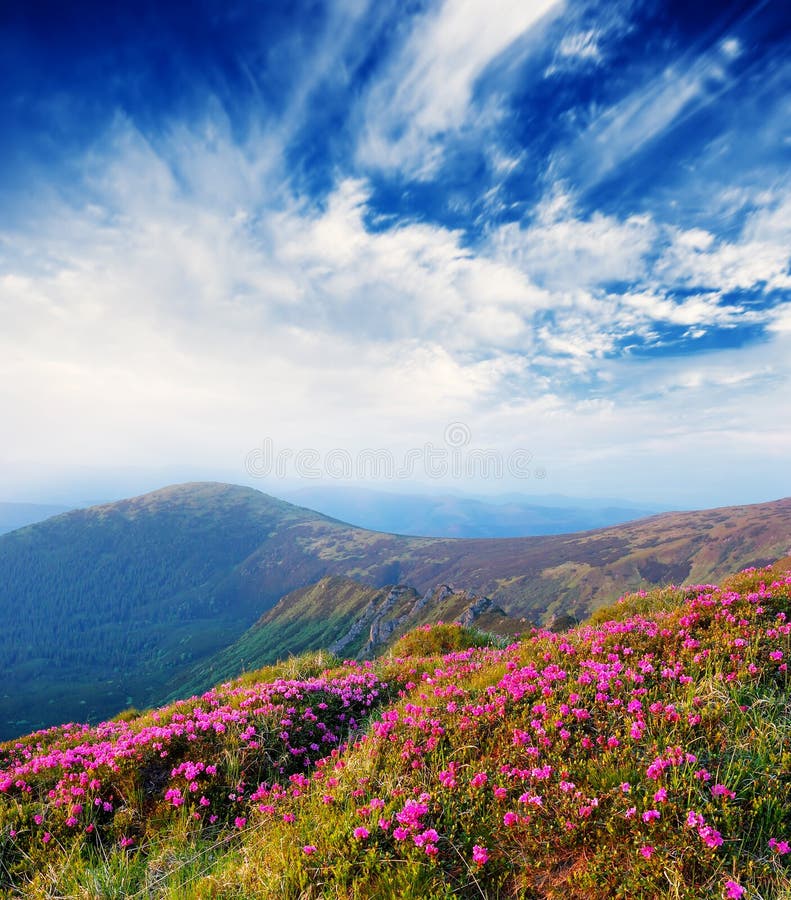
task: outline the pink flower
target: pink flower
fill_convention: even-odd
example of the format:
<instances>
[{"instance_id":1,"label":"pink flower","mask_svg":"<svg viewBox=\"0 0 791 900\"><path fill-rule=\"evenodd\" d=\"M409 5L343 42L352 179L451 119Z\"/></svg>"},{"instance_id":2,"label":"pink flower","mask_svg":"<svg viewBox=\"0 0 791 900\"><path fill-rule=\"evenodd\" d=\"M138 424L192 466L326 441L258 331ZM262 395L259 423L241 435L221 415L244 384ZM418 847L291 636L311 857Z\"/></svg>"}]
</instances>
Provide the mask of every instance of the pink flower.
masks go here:
<instances>
[{"instance_id":1,"label":"pink flower","mask_svg":"<svg viewBox=\"0 0 791 900\"><path fill-rule=\"evenodd\" d=\"M485 865L489 858L489 856L487 848L476 844L473 847L472 858L475 863L480 866Z\"/></svg>"},{"instance_id":2,"label":"pink flower","mask_svg":"<svg viewBox=\"0 0 791 900\"><path fill-rule=\"evenodd\" d=\"M660 818L660 814L658 810L653 809L645 811L642 815L643 822L648 823L653 820L657 820Z\"/></svg>"},{"instance_id":3,"label":"pink flower","mask_svg":"<svg viewBox=\"0 0 791 900\"><path fill-rule=\"evenodd\" d=\"M655 851L655 846L647 845L640 848L639 853L646 859L650 859Z\"/></svg>"},{"instance_id":4,"label":"pink flower","mask_svg":"<svg viewBox=\"0 0 791 900\"><path fill-rule=\"evenodd\" d=\"M309 856L313 854L317 851L317 847L313 845L304 845L302 848L304 854Z\"/></svg>"},{"instance_id":5,"label":"pink flower","mask_svg":"<svg viewBox=\"0 0 791 900\"><path fill-rule=\"evenodd\" d=\"M709 847L713 849L717 848L723 843L723 839L719 831L708 825L699 826L698 832L703 842Z\"/></svg>"},{"instance_id":6,"label":"pink flower","mask_svg":"<svg viewBox=\"0 0 791 900\"><path fill-rule=\"evenodd\" d=\"M788 854L791 850L791 844L787 841L777 841L774 837L768 841L769 848L781 855Z\"/></svg>"},{"instance_id":7,"label":"pink flower","mask_svg":"<svg viewBox=\"0 0 791 900\"><path fill-rule=\"evenodd\" d=\"M367 839L370 835L369 830L363 826L358 826L360 827L355 828L353 834L355 838L359 840L363 840Z\"/></svg>"},{"instance_id":8,"label":"pink flower","mask_svg":"<svg viewBox=\"0 0 791 900\"><path fill-rule=\"evenodd\" d=\"M236 829L241 829L245 827L246 823L246 818L241 816L235 818L234 822Z\"/></svg>"},{"instance_id":9,"label":"pink flower","mask_svg":"<svg viewBox=\"0 0 791 900\"><path fill-rule=\"evenodd\" d=\"M735 793L724 785L717 783L711 789L712 795L716 797L724 797L727 799L735 799Z\"/></svg>"},{"instance_id":10,"label":"pink flower","mask_svg":"<svg viewBox=\"0 0 791 900\"><path fill-rule=\"evenodd\" d=\"M733 900L737 900L745 893L745 889L736 882L732 880L725 881L725 897Z\"/></svg>"},{"instance_id":11,"label":"pink flower","mask_svg":"<svg viewBox=\"0 0 791 900\"><path fill-rule=\"evenodd\" d=\"M515 813L510 811L505 813L503 817L503 822L505 826L510 827L514 825L519 822L519 816Z\"/></svg>"},{"instance_id":12,"label":"pink flower","mask_svg":"<svg viewBox=\"0 0 791 900\"><path fill-rule=\"evenodd\" d=\"M435 829L429 828L413 839L418 846L422 845L418 841L420 838L422 844L429 843L435 843L439 840L439 836Z\"/></svg>"}]
</instances>

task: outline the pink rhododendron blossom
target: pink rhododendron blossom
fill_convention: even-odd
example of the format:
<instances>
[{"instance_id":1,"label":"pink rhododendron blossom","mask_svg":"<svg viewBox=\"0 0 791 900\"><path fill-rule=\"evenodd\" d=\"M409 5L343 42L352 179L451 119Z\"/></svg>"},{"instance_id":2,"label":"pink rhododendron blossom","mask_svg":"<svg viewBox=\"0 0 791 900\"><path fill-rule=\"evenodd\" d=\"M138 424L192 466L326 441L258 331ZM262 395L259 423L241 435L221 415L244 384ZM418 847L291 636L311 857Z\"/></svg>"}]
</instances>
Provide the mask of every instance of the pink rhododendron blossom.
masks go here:
<instances>
[{"instance_id":1,"label":"pink rhododendron blossom","mask_svg":"<svg viewBox=\"0 0 791 900\"><path fill-rule=\"evenodd\" d=\"M474 862L480 866L486 864L489 858L489 854L487 848L476 844L473 847L472 857Z\"/></svg>"}]
</instances>

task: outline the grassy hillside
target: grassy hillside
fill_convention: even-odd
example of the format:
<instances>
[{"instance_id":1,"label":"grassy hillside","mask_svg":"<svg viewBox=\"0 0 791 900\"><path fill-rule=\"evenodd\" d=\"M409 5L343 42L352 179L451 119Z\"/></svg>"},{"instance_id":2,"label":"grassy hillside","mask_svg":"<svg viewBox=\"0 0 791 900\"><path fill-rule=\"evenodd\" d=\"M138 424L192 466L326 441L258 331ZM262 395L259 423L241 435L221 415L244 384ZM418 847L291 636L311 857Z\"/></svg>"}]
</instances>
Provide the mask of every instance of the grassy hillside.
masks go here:
<instances>
[{"instance_id":1,"label":"grassy hillside","mask_svg":"<svg viewBox=\"0 0 791 900\"><path fill-rule=\"evenodd\" d=\"M204 690L213 683L234 677L243 671L257 668L306 651L328 648L342 635L347 634L360 612L370 604L378 604L387 599L392 587L373 588L339 576L328 576L311 585L289 593L264 615L236 641L193 669L185 679L175 680L179 692ZM352 656L359 647L349 647L347 655ZM416 591L405 589L416 599ZM365 639L361 633L359 644Z\"/></svg>"},{"instance_id":2,"label":"grassy hillside","mask_svg":"<svg viewBox=\"0 0 791 900\"><path fill-rule=\"evenodd\" d=\"M289 593L235 642L196 666L186 678L179 676L174 681L177 687L172 696L183 696L185 692L204 690L220 680L233 678L244 671L261 667L303 652L327 648L348 658L369 658L381 652L408 631L420 625L444 621L459 621L499 635L513 635L526 629L524 622L509 617L494 602L442 585L422 595L407 586L370 587L351 579L339 576L327 576L316 583Z\"/></svg>"},{"instance_id":3,"label":"grassy hillside","mask_svg":"<svg viewBox=\"0 0 791 900\"><path fill-rule=\"evenodd\" d=\"M165 699L172 681L234 642L282 596L333 574L350 577L372 587L406 583L422 593L442 583L494 598L510 616L546 623L562 613L580 617L624 591L669 582L710 580L747 564L758 564L786 553L791 542L791 501L703 512L670 514L584 534L518 539L446 540L399 537L355 528L246 488L215 484L175 486L134 499L72 512L0 537L0 605L5 636L0 645L0 738L71 718L95 720L130 705L147 706ZM304 622L300 626L315 632L316 623Z\"/></svg>"},{"instance_id":4,"label":"grassy hillside","mask_svg":"<svg viewBox=\"0 0 791 900\"><path fill-rule=\"evenodd\" d=\"M55 728L0 747L0 889L9 897L301 898L548 898L754 898L786 900L791 896L791 732L788 661L791 650L791 576L778 569L741 573L721 585L641 593L596 614L590 623L563 634L537 630L508 648L474 647L475 633L460 626L423 627L402 637L391 653L372 662L338 664L324 653L303 657L140 717L89 726Z\"/></svg>"}]
</instances>

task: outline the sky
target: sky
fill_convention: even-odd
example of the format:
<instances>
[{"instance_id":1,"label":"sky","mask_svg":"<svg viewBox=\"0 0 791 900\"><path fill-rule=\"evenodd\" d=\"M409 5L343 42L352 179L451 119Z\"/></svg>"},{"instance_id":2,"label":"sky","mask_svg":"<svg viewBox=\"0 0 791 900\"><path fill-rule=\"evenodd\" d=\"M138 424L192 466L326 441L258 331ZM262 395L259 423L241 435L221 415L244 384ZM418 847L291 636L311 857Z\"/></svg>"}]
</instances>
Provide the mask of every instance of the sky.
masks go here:
<instances>
[{"instance_id":1,"label":"sky","mask_svg":"<svg viewBox=\"0 0 791 900\"><path fill-rule=\"evenodd\" d=\"M198 477L252 484L274 493L298 484L360 482L389 489L616 497L688 508L770 500L791 494L791 11L785 3L504 0L384 0L74 3L10 0L0 5L0 499L60 502L108 498Z\"/></svg>"}]
</instances>

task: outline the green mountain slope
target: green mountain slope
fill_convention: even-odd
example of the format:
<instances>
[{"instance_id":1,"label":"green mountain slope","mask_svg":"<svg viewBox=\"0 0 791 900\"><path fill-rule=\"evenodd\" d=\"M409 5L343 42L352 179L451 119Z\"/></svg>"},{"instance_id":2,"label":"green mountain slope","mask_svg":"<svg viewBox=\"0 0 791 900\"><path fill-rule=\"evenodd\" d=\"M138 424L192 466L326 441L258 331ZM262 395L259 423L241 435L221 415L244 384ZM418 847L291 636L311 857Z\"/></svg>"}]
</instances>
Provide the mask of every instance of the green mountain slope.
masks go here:
<instances>
[{"instance_id":1,"label":"green mountain slope","mask_svg":"<svg viewBox=\"0 0 791 900\"><path fill-rule=\"evenodd\" d=\"M287 589L276 576L254 590L239 590L238 566L262 544L292 546L291 529L323 518L249 489L203 483L170 488L127 501L69 513L7 535L0 540L0 604L5 624L0 656L3 685L0 700L0 734L71 718L92 718L110 713L132 703L153 703L172 671L230 643Z\"/></svg>"},{"instance_id":2,"label":"green mountain slope","mask_svg":"<svg viewBox=\"0 0 791 900\"><path fill-rule=\"evenodd\" d=\"M289 593L232 644L194 668L184 681L175 680L172 692L173 697L204 690L211 685L234 677L243 671L263 666L280 659L309 650L328 649L337 641L339 636L348 633L361 610L370 604L380 604L390 593L391 587L374 588L340 576L328 576L315 583Z\"/></svg>"},{"instance_id":3,"label":"green mountain slope","mask_svg":"<svg viewBox=\"0 0 791 900\"><path fill-rule=\"evenodd\" d=\"M314 584L295 590L284 597L235 642L195 667L186 678L176 678L172 692L174 698L204 691L213 684L233 678L245 671L259 668L307 651L328 649L331 653L348 658L369 658L391 645L407 632L417 627L440 621L458 622L500 635L513 635L526 629L524 622L511 618L493 601L442 585L423 594L406 585L372 587L342 576L327 576Z\"/></svg>"},{"instance_id":4,"label":"green mountain slope","mask_svg":"<svg viewBox=\"0 0 791 900\"><path fill-rule=\"evenodd\" d=\"M408 583L421 594L442 583L493 598L509 615L546 623L561 613L579 616L629 590L670 582L713 580L729 571L783 556L791 543L791 500L700 512L665 514L637 522L576 535L482 540L412 538L365 531L240 486L201 483L176 486L126 501L71 512L0 537L0 608L5 628L0 650L0 737L67 720L106 717L129 705L148 706L163 700L174 680L235 641L283 596L329 575L344 575L372 587Z\"/></svg>"}]
</instances>

